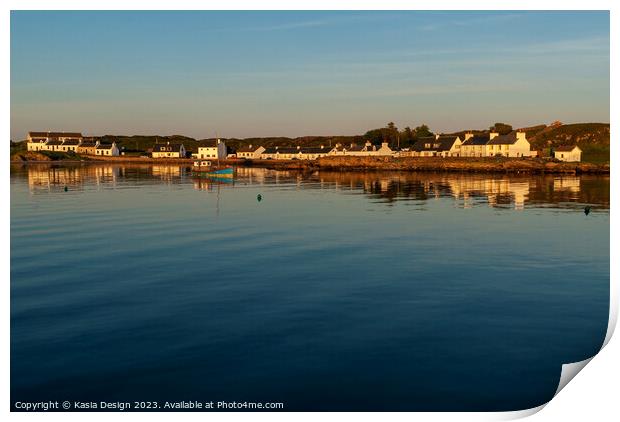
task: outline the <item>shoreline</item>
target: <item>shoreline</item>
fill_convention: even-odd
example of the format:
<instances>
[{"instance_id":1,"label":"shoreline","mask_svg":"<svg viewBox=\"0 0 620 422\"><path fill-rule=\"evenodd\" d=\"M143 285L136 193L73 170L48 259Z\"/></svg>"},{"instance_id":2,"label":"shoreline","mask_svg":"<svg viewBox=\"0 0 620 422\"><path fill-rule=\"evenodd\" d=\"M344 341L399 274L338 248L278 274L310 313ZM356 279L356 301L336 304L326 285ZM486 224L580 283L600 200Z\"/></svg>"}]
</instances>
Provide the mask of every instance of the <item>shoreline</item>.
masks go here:
<instances>
[{"instance_id":1,"label":"shoreline","mask_svg":"<svg viewBox=\"0 0 620 422\"><path fill-rule=\"evenodd\" d=\"M610 174L610 164L597 164L581 162L557 162L539 159L508 158L500 157L469 158L451 157L447 158L433 157L356 157L329 156L310 161L300 160L269 160L233 159L219 160L224 164L245 167L257 167L278 170L289 170L312 171L318 170L343 171L412 171L479 173L545 174ZM183 165L192 165L195 159L159 159L140 157L122 157L89 157L83 160L12 160L10 164L20 164L24 165L33 164L92 164L113 163L146 164Z\"/></svg>"}]
</instances>

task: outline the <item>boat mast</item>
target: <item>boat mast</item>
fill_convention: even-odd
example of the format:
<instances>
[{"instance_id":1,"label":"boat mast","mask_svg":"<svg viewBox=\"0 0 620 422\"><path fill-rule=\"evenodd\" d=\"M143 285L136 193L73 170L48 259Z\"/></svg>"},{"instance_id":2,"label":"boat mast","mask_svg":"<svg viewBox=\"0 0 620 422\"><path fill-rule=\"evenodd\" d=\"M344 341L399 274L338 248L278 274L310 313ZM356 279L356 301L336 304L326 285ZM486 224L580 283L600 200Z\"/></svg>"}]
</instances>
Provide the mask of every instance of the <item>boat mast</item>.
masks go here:
<instances>
[{"instance_id":1,"label":"boat mast","mask_svg":"<svg viewBox=\"0 0 620 422\"><path fill-rule=\"evenodd\" d=\"M216 147L217 165L218 169L220 165L219 158L219 143L220 145L219 138L217 132L216 133Z\"/></svg>"}]
</instances>

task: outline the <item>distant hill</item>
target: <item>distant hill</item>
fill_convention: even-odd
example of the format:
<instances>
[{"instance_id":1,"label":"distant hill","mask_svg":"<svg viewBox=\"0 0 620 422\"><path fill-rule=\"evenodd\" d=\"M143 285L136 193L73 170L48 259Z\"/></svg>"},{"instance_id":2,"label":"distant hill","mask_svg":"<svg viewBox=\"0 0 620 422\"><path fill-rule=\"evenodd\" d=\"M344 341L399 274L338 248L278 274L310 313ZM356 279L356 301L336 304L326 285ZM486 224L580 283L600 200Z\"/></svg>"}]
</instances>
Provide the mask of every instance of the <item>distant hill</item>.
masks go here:
<instances>
[{"instance_id":1,"label":"distant hill","mask_svg":"<svg viewBox=\"0 0 620 422\"><path fill-rule=\"evenodd\" d=\"M609 162L610 152L610 124L602 123L579 123L566 125L558 124L551 126L538 126L531 128L525 128L532 149L545 150L563 145L578 145L583 151L583 160L593 162Z\"/></svg>"}]
</instances>

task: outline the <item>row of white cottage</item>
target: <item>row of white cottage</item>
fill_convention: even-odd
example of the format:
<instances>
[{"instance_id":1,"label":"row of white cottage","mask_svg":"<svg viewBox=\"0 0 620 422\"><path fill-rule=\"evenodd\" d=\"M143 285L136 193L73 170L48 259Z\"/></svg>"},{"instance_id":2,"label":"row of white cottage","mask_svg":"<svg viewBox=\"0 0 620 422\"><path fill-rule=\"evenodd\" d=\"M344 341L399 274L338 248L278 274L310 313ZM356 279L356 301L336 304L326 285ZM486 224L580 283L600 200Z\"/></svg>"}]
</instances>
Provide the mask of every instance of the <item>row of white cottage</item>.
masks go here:
<instances>
[{"instance_id":1,"label":"row of white cottage","mask_svg":"<svg viewBox=\"0 0 620 422\"><path fill-rule=\"evenodd\" d=\"M474 135L470 133L465 134L463 138L455 135L438 135L419 139L410 148L392 149L386 141L379 146L366 142L362 147L355 144L347 146L340 144L333 146L307 147L303 146L291 147L266 147L249 145L238 149L235 157L248 159L313 160L325 156L379 156L422 157L527 157L536 156L536 152L530 150L530 144L527 140L525 132L513 131L508 134L500 135L494 132ZM113 156L119 156L119 149L114 142L110 144L102 144L98 141L85 140L80 133L64 132L29 132L27 146L28 151L44 151L75 152L79 154ZM205 141L191 157L201 159L224 159L228 157L225 141L218 139ZM153 145L152 158L185 158L187 152L183 144L167 142ZM562 161L581 161L581 149L576 146L555 148L554 157Z\"/></svg>"},{"instance_id":2,"label":"row of white cottage","mask_svg":"<svg viewBox=\"0 0 620 422\"><path fill-rule=\"evenodd\" d=\"M85 140L81 133L73 132L29 132L27 142L27 151L74 152L78 154L106 156L119 156L120 153L115 141L110 144L99 143L101 141Z\"/></svg>"},{"instance_id":3,"label":"row of white cottage","mask_svg":"<svg viewBox=\"0 0 620 422\"><path fill-rule=\"evenodd\" d=\"M261 146L255 147L251 145L239 149L236 154L237 158L258 159L291 159L310 160L326 156L379 156L422 157L494 157L498 156L511 157L531 157L537 155L536 151L531 151L525 132L514 131L508 134L502 135L493 132L482 134L465 134L463 138L453 135L439 135L422 138L415 142L412 147L399 150L392 149L386 141L379 147L367 142L362 146L355 145L345 146L338 144L333 147L271 147L265 148ZM562 161L581 161L581 150L576 146L557 148L554 152L554 157Z\"/></svg>"}]
</instances>

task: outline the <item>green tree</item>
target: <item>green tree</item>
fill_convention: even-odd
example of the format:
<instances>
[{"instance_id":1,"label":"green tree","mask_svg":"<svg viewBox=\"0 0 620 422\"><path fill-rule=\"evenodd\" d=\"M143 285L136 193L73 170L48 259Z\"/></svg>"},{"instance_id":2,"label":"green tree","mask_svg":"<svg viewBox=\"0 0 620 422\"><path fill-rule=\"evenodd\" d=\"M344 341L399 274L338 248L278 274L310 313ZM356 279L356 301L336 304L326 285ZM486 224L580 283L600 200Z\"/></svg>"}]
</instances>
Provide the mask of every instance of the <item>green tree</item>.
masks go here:
<instances>
[{"instance_id":1,"label":"green tree","mask_svg":"<svg viewBox=\"0 0 620 422\"><path fill-rule=\"evenodd\" d=\"M404 147L408 147L412 145L415 141L413 134L413 132L411 128L407 126L403 131L399 133L400 141L400 146L404 148Z\"/></svg>"},{"instance_id":2,"label":"green tree","mask_svg":"<svg viewBox=\"0 0 620 422\"><path fill-rule=\"evenodd\" d=\"M387 125L383 142L387 142L390 144L395 145L398 143L399 137L399 133L397 128L393 122L389 122Z\"/></svg>"},{"instance_id":3,"label":"green tree","mask_svg":"<svg viewBox=\"0 0 620 422\"><path fill-rule=\"evenodd\" d=\"M392 145L396 145L398 143L399 133L397 128L393 122L389 122L385 127L376 129L368 130L364 136L364 139L370 142L375 145L379 145L384 142L387 142Z\"/></svg>"},{"instance_id":4,"label":"green tree","mask_svg":"<svg viewBox=\"0 0 620 422\"><path fill-rule=\"evenodd\" d=\"M490 127L490 131L499 133L500 135L504 135L509 133L513 130L511 125L499 122L494 124L494 125Z\"/></svg>"},{"instance_id":5,"label":"green tree","mask_svg":"<svg viewBox=\"0 0 620 422\"><path fill-rule=\"evenodd\" d=\"M367 141L371 142L372 144L377 145L384 141L383 140L384 136L383 129L374 129L367 131L364 135L364 140Z\"/></svg>"},{"instance_id":6,"label":"green tree","mask_svg":"<svg viewBox=\"0 0 620 422\"><path fill-rule=\"evenodd\" d=\"M417 140L417 139L434 135L426 124L422 124L414 129L412 132L413 136L413 138Z\"/></svg>"}]
</instances>

